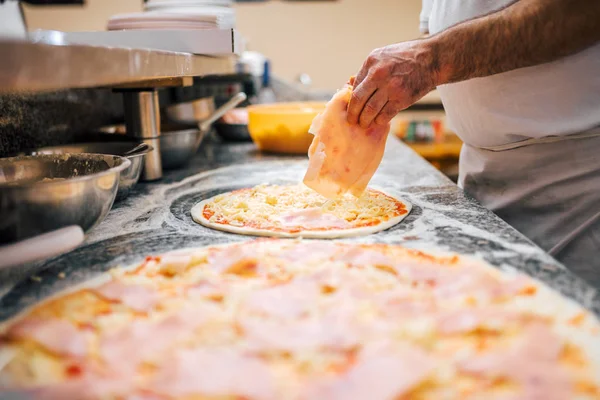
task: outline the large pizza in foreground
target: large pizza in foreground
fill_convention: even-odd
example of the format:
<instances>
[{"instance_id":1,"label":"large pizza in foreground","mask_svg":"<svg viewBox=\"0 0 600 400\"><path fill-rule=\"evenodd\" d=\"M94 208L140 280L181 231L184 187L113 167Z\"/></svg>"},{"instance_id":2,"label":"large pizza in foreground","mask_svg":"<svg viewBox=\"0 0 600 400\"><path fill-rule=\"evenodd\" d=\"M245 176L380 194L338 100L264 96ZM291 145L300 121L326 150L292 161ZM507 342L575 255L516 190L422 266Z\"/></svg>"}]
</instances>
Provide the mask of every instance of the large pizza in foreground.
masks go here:
<instances>
[{"instance_id":1,"label":"large pizza in foreground","mask_svg":"<svg viewBox=\"0 0 600 400\"><path fill-rule=\"evenodd\" d=\"M436 256L395 246L280 240L261 240L226 246L186 250L148 259L137 267L114 271L103 280L52 299L4 326L0 348L0 387L40 399L201 399L291 400L500 399L598 399L600 354L598 321L589 313L535 281L518 274L504 274L486 265L456 255Z\"/></svg>"},{"instance_id":2,"label":"large pizza in foreground","mask_svg":"<svg viewBox=\"0 0 600 400\"><path fill-rule=\"evenodd\" d=\"M191 213L194 220L203 225L214 229L241 234L278 237L333 238L367 235L390 228L406 217L412 208L410 204L377 190L367 189L361 197L357 198L349 194L334 200L329 200L301 183L300 185L261 185L251 188L246 188L221 194L201 202L193 207Z\"/></svg>"}]
</instances>

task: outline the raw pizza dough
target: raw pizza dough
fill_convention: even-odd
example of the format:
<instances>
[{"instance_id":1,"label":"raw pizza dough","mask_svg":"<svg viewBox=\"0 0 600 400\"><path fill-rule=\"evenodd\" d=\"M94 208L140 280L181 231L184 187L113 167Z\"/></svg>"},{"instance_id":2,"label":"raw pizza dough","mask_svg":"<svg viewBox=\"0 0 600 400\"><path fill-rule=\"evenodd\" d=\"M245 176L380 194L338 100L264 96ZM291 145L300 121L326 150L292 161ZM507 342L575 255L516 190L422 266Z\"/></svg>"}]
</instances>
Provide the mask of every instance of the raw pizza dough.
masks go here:
<instances>
[{"instance_id":1,"label":"raw pizza dough","mask_svg":"<svg viewBox=\"0 0 600 400\"><path fill-rule=\"evenodd\" d=\"M412 209L411 204L369 187L359 199L349 194L335 200L329 200L302 184L298 185L260 185L253 188L247 188L221 194L203 201L194 206L191 211L192 218L198 223L210 228L238 234L277 237L296 237L328 239L367 235L388 229L402 221Z\"/></svg>"},{"instance_id":2,"label":"raw pizza dough","mask_svg":"<svg viewBox=\"0 0 600 400\"><path fill-rule=\"evenodd\" d=\"M600 331L597 319L580 306L524 275L502 272L479 261L452 254L434 254L397 246L344 244L331 241L261 240L231 245L182 250L149 258L132 268L112 270L103 280L47 301L0 327L0 398L10 390L37 399L143 399L350 400L509 399L594 400L600 392Z\"/></svg>"}]
</instances>

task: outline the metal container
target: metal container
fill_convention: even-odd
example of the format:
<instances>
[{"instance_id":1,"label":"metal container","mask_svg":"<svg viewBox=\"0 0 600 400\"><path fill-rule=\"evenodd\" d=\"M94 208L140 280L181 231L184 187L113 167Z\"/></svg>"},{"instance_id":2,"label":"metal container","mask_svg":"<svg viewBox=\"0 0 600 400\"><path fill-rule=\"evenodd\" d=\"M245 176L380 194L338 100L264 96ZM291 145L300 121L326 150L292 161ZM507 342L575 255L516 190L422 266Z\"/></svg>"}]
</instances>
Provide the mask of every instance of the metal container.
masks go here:
<instances>
[{"instance_id":1,"label":"metal container","mask_svg":"<svg viewBox=\"0 0 600 400\"><path fill-rule=\"evenodd\" d=\"M30 154L44 154L89 153L121 156L127 158L132 164L121 172L118 191L115 201L119 201L127 197L132 188L136 185L140 177L142 171L144 158L147 153L152 150L152 147L142 142L135 140L124 140L120 141L103 141L47 147L36 150Z\"/></svg>"},{"instance_id":2,"label":"metal container","mask_svg":"<svg viewBox=\"0 0 600 400\"><path fill-rule=\"evenodd\" d=\"M243 93L238 93L227 102L212 113L203 121L195 121L198 125L198 129L169 129L165 126L160 137L160 149L163 168L168 169L178 168L188 163L197 151L202 141L211 128L213 123L223 116L227 112L234 108L248 97Z\"/></svg>"},{"instance_id":3,"label":"metal container","mask_svg":"<svg viewBox=\"0 0 600 400\"><path fill-rule=\"evenodd\" d=\"M234 142L252 141L249 133L247 124L234 124L219 122L214 125L214 127L217 133L223 140Z\"/></svg>"},{"instance_id":4,"label":"metal container","mask_svg":"<svg viewBox=\"0 0 600 400\"><path fill-rule=\"evenodd\" d=\"M194 124L209 119L214 113L216 108L214 98L212 97L205 97L207 98L202 98L192 101L181 103L167 107L165 111L168 121L181 124Z\"/></svg>"},{"instance_id":5,"label":"metal container","mask_svg":"<svg viewBox=\"0 0 600 400\"><path fill-rule=\"evenodd\" d=\"M223 116L220 120L216 122L214 126L217 133L221 138L227 141L233 141L237 142L248 141L252 141L248 129L248 111L246 107L239 107L231 110Z\"/></svg>"},{"instance_id":6,"label":"metal container","mask_svg":"<svg viewBox=\"0 0 600 400\"><path fill-rule=\"evenodd\" d=\"M131 162L123 157L97 154L55 154L51 155L23 156L0 159L0 243L14 242L72 225L78 225L85 231L91 229L103 219L111 208L118 190L120 173L130 166Z\"/></svg>"},{"instance_id":7,"label":"metal container","mask_svg":"<svg viewBox=\"0 0 600 400\"><path fill-rule=\"evenodd\" d=\"M170 130L163 130L160 137L160 151L163 169L173 169L181 167L187 164L196 153L207 132L196 128L188 129L176 129L171 127Z\"/></svg>"}]
</instances>

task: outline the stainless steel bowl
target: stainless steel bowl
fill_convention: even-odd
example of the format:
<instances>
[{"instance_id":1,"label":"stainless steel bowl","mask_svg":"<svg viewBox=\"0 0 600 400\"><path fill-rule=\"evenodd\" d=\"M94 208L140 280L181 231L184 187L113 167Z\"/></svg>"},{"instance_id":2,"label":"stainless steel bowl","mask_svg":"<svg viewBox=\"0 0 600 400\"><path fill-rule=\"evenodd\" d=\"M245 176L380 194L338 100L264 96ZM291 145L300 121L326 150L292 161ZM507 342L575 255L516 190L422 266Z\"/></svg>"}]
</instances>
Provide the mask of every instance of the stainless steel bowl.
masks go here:
<instances>
[{"instance_id":1,"label":"stainless steel bowl","mask_svg":"<svg viewBox=\"0 0 600 400\"><path fill-rule=\"evenodd\" d=\"M118 189L120 173L129 167L132 163L123 157L97 154L55 154L51 155L22 156L0 159L0 243L8 243L28 238L67 226L78 225L85 231L91 229L104 218L112 206Z\"/></svg>"},{"instance_id":2,"label":"stainless steel bowl","mask_svg":"<svg viewBox=\"0 0 600 400\"><path fill-rule=\"evenodd\" d=\"M197 129L178 129L170 127L161 133L160 140L160 151L163 169L174 169L179 168L187 164L196 153L207 132Z\"/></svg>"},{"instance_id":3,"label":"stainless steel bowl","mask_svg":"<svg viewBox=\"0 0 600 400\"><path fill-rule=\"evenodd\" d=\"M188 102L180 103L170 106L165 109L167 120L174 123L191 124L201 122L207 119L214 114L216 108L214 98L212 97L202 98Z\"/></svg>"},{"instance_id":4,"label":"stainless steel bowl","mask_svg":"<svg viewBox=\"0 0 600 400\"><path fill-rule=\"evenodd\" d=\"M132 188L138 183L143 166L143 160L146 154L153 149L152 147L136 140L124 140L120 141L109 141L82 143L48 147L42 148L31 152L31 154L54 154L77 153L89 153L111 155L121 156L126 158L132 162L130 166L121 172L118 191L115 201L121 200L127 197Z\"/></svg>"},{"instance_id":5,"label":"stainless steel bowl","mask_svg":"<svg viewBox=\"0 0 600 400\"><path fill-rule=\"evenodd\" d=\"M207 132L199 130L196 124L177 124L172 123L161 125L161 136L159 137L161 161L163 169L175 169L185 166L195 154ZM112 134L116 137L125 137L125 125L116 125L109 127L105 127L101 129L101 134Z\"/></svg>"}]
</instances>

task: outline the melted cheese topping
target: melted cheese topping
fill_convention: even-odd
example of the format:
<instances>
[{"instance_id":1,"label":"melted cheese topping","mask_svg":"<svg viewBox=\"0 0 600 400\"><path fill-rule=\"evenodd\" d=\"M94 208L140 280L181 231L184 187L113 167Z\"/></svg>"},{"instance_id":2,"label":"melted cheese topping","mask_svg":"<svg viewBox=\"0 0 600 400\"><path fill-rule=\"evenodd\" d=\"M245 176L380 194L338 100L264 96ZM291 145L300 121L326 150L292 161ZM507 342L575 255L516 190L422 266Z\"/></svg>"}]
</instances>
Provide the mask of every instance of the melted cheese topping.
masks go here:
<instances>
[{"instance_id":1,"label":"melted cheese topping","mask_svg":"<svg viewBox=\"0 0 600 400\"><path fill-rule=\"evenodd\" d=\"M347 244L282 240L262 240L227 246L188 250L148 259L136 268L112 271L112 284L117 283L123 290L107 301L100 287L84 289L42 304L8 329L0 343L0 354L13 353L0 375L0 380L5 388L39 388L42 398L131 398L158 395L176 399L201 398L290 399L404 398L411 399L518 398L596 399L599 393L598 348L591 345L600 338L597 321L578 307L565 307L566 302L525 276L503 275L498 271L454 255L437 256L396 246ZM74 327L64 331L64 343L77 336L86 343L87 351L75 357L56 353L57 338L50 330L55 318ZM145 313L129 305L142 287L159 300ZM368 396L376 388L379 397ZM578 341L577 336L585 336L589 341ZM43 331L30 329L43 326Z\"/></svg>"},{"instance_id":2,"label":"melted cheese topping","mask_svg":"<svg viewBox=\"0 0 600 400\"><path fill-rule=\"evenodd\" d=\"M377 225L392 218L407 214L406 206L401 202L381 192L369 188L361 198L356 198L349 194L334 200L329 200L304 185L261 185L256 187L218 195L205 204L201 211L202 216L211 223L243 227L259 228L267 230L293 232L311 230L347 229Z\"/></svg>"}]
</instances>

